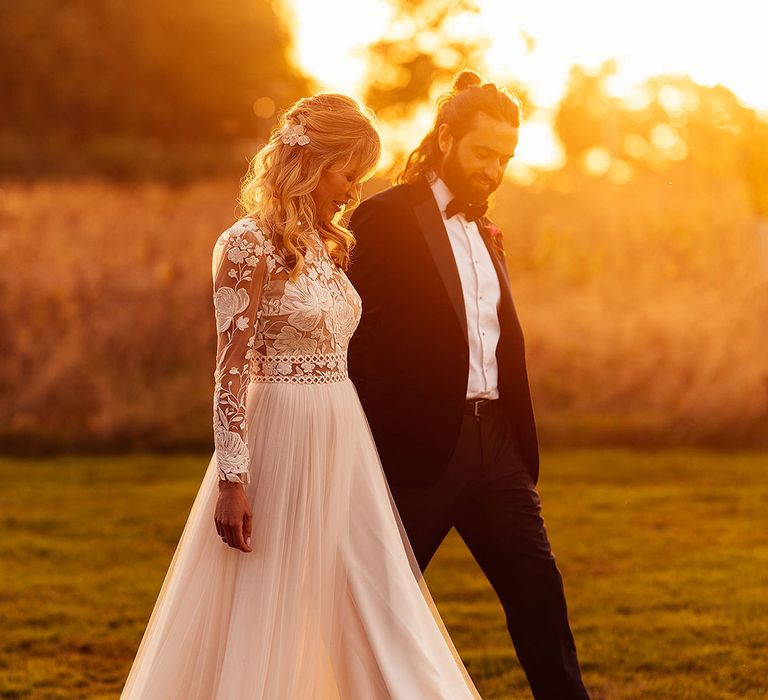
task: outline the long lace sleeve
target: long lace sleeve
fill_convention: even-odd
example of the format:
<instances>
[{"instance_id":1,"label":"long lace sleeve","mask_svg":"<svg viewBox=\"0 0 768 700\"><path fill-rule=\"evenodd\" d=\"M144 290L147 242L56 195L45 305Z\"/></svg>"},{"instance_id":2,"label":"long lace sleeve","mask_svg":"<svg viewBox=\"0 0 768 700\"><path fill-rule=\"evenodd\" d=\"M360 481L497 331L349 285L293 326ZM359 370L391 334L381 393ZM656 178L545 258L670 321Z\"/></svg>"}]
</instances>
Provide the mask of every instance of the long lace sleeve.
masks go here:
<instances>
[{"instance_id":1,"label":"long lace sleeve","mask_svg":"<svg viewBox=\"0 0 768 700\"><path fill-rule=\"evenodd\" d=\"M221 235L215 246L212 265L217 342L213 414L214 443L220 479L248 484L249 456L247 435L246 406L251 360L253 355L254 335L265 277L267 273L264 235L252 225L240 222Z\"/></svg>"}]
</instances>

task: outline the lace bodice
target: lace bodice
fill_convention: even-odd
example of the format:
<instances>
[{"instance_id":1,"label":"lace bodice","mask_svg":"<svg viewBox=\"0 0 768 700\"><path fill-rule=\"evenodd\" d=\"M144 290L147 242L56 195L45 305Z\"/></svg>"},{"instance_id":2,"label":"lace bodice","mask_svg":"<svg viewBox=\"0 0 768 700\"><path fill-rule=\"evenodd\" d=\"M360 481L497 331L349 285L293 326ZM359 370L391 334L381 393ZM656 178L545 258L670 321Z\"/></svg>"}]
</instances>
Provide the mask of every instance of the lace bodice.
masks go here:
<instances>
[{"instance_id":1,"label":"lace bodice","mask_svg":"<svg viewBox=\"0 0 768 700\"><path fill-rule=\"evenodd\" d=\"M246 218L239 221L219 237L214 249L212 265L217 338L214 402L214 439L220 478L247 483L249 458L245 406L250 382L312 384L347 380L347 347L361 315L361 300L343 271L336 266L319 236L313 236L313 246L306 252L304 269L295 281L291 280L285 259L285 251L273 243L253 219Z\"/></svg>"}]
</instances>

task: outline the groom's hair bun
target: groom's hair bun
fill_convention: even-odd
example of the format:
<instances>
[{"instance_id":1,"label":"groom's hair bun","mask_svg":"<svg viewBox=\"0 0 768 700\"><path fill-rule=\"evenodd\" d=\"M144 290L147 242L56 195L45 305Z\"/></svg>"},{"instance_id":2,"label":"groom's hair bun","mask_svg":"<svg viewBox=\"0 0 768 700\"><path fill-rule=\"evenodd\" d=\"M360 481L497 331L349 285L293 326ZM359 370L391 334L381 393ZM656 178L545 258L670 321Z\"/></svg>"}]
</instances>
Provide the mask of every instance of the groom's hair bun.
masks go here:
<instances>
[{"instance_id":1,"label":"groom's hair bun","mask_svg":"<svg viewBox=\"0 0 768 700\"><path fill-rule=\"evenodd\" d=\"M463 70L455 76L453 87L453 91L457 93L467 88L479 86L482 84L482 79L479 74L471 70Z\"/></svg>"}]
</instances>

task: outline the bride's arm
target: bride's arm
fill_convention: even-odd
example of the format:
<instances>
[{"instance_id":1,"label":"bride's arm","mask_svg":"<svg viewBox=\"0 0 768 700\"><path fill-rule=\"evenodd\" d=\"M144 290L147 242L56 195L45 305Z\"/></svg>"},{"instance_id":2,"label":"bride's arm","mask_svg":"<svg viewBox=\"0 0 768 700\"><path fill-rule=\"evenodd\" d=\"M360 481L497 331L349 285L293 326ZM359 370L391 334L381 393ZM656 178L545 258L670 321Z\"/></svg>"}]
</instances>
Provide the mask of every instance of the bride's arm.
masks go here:
<instances>
[{"instance_id":1,"label":"bride's arm","mask_svg":"<svg viewBox=\"0 0 768 700\"><path fill-rule=\"evenodd\" d=\"M266 273L265 255L262 234L251 225L239 223L220 236L214 249L213 260L214 302L217 333L217 345L213 410L214 441L220 481L248 484L249 456L247 433L246 405L255 326Z\"/></svg>"}]
</instances>

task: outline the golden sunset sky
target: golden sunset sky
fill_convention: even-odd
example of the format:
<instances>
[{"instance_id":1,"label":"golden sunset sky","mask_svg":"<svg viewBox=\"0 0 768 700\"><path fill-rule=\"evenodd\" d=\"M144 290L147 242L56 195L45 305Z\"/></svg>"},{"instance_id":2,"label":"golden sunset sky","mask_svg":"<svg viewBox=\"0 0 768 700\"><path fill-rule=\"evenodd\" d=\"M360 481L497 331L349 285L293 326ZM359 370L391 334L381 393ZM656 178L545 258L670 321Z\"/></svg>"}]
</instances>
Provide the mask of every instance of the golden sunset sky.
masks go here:
<instances>
[{"instance_id":1,"label":"golden sunset sky","mask_svg":"<svg viewBox=\"0 0 768 700\"><path fill-rule=\"evenodd\" d=\"M724 84L748 105L768 115L768 81L765 74L768 63L768 42L765 37L768 3L763 0L732 0L726 3L707 0L646 0L637 3L618 0L527 0L478 0L479 14L457 17L447 27L452 34L486 36L490 42L483 69L488 78L502 82L513 80L525 86L538 109L523 126L517 158L522 164L547 167L557 165L560 152L550 126L550 117L563 92L571 65L595 67L611 57L618 61L618 73L609 88L615 96L629 95L633 86L654 74L686 74L703 85ZM322 89L343 91L360 99L364 72L364 47L388 29L392 6L385 0L286 0L296 44L296 59L301 68L314 77ZM428 127L431 112L426 111L415 118L414 135Z\"/></svg>"}]
</instances>

